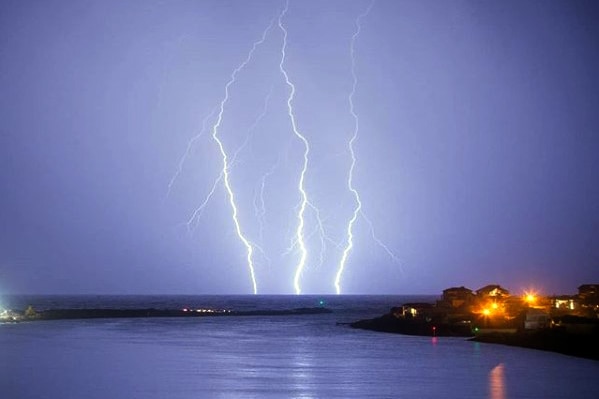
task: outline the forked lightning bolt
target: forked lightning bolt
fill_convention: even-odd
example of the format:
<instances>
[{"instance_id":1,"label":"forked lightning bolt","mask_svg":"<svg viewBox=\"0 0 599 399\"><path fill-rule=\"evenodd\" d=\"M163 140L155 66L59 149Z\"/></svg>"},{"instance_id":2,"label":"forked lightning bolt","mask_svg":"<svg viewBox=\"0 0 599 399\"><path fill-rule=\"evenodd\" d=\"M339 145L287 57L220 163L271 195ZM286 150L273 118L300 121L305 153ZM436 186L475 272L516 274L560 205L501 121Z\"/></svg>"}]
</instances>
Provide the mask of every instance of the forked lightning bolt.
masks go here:
<instances>
[{"instance_id":1,"label":"forked lightning bolt","mask_svg":"<svg viewBox=\"0 0 599 399\"><path fill-rule=\"evenodd\" d=\"M337 295L341 293L341 278L343 273L350 253L354 244L353 227L362 208L362 204L359 193L355 188L353 179L356 162L356 158L354 148L354 144L358 137L359 127L359 119L354 107L354 98L358 81L356 72L355 49L355 42L361 31L361 20L368 15L373 7L374 1L372 1L366 10L358 16L355 22L355 30L350 43L350 50L351 62L352 88L348 98L350 112L354 121L354 130L348 145L351 161L347 183L348 190L353 194L356 203L352 216L347 225L347 241L340 260L334 283Z\"/></svg>"},{"instance_id":2,"label":"forked lightning bolt","mask_svg":"<svg viewBox=\"0 0 599 399\"><path fill-rule=\"evenodd\" d=\"M222 171L223 181L229 200L232 211L232 217L238 237L246 248L247 253L246 257L254 294L257 294L258 291L253 260L254 247L243 233L238 216L238 209L236 204L235 197L230 181L230 167L227 153L221 140L218 135L218 130L222 122L225 106L229 98L229 88L236 80L238 73L250 62L257 47L265 41L267 35L273 25L274 19L264 31L261 38L255 42L244 60L232 73L229 80L225 86L225 94L220 104L218 115L215 123L212 128L212 137L219 149L222 157Z\"/></svg>"},{"instance_id":3,"label":"forked lightning bolt","mask_svg":"<svg viewBox=\"0 0 599 399\"><path fill-rule=\"evenodd\" d=\"M356 72L355 45L362 28L362 21L370 12L374 4L373 0L364 12L355 19L355 29L350 42L350 47L352 86L348 98L349 110L354 122L354 128L347 146L351 159L347 180L347 189L353 196L355 204L351 217L347 223L346 238L343 243L336 243L326 236L324 225L318 208L310 201L306 188L306 176L308 169L311 148L308 139L298 128L294 107L296 87L290 78L285 66L287 59L288 32L283 22L289 10L289 0L286 0L284 7L277 18L271 21L259 40L255 41L243 62L231 73L230 78L224 87L224 96L217 107L203 119L201 132L190 140L185 153L179 162L177 171L169 183L167 197L176 179L183 170L183 166L193 147L206 131L206 125L218 110L216 119L211 128L211 135L219 150L222 160L222 168L211 189L201 205L194 211L187 223L189 231L193 228L195 222L201 217L204 210L220 184L225 188L236 233L246 249L246 258L254 294L258 293L254 259L256 251L262 252L264 259L269 260L262 248L249 240L241 227L238 208L234 191L231 185L230 176L238 155L246 146L250 140L257 125L266 114L272 88L265 101L263 112L253 123L244 142L231 156L226 150L219 133L230 94L230 87L237 81L237 76L251 61L255 51L265 41L276 20L283 37L280 52L279 70L284 78L288 91L286 103L288 115L294 135L303 144L303 160L297 184L297 189L300 196L300 202L294 209L297 226L294 232L294 237L289 252L295 249L299 252L299 260L294 270L293 285L296 294L302 294L300 281L308 259L307 242L313 234L320 234L320 266L324 263L327 248L326 241L333 243L337 248L343 247L342 255L338 264L334 282L336 293L341 294L341 280L349 257L354 247L354 228L359 215L369 225L373 240L397 263L397 258L389 248L376 237L372 223L365 215L360 195L354 184L354 174L357 160L354 147L359 135L359 119L355 109L354 101L358 80ZM266 212L264 196L266 181L278 166L278 162L261 177L259 190L256 190L254 198L254 211L259 224L259 242L263 241L264 219ZM313 232L307 232L306 214L307 208L314 214L316 225Z\"/></svg>"},{"instance_id":4,"label":"forked lightning bolt","mask_svg":"<svg viewBox=\"0 0 599 399\"><path fill-rule=\"evenodd\" d=\"M320 210L314 206L312 202L308 202L308 206L312 209L315 219L316 219L317 229L320 241L320 247L319 262L317 266L319 268L323 266L327 249L326 241L333 242L332 239L327 236L325 230L323 221L320 214Z\"/></svg>"},{"instance_id":5,"label":"forked lightning bolt","mask_svg":"<svg viewBox=\"0 0 599 399\"><path fill-rule=\"evenodd\" d=\"M283 33L283 44L281 50L281 58L279 68L285 79L286 83L290 90L287 102L288 113L294 134L300 139L304 146L303 163L298 184L298 190L300 193L301 199L297 215L298 224L295 234L295 239L300 251L300 259L296 267L293 283L296 294L301 294L301 289L299 281L307 259L307 249L304 240L304 230L305 226L304 215L308 202L308 197L305 188L305 176L308 165L308 158L310 147L306 138L298 129L292 105L295 93L295 86L290 80L284 65L286 58L287 36L287 31L282 22L284 17L288 10L289 5L289 1L287 0L284 9L278 19L278 25Z\"/></svg>"},{"instance_id":6,"label":"forked lightning bolt","mask_svg":"<svg viewBox=\"0 0 599 399\"><path fill-rule=\"evenodd\" d=\"M262 113L258 116L249 129L245 139L241 146L235 152L229 165L229 170L231 170L236 162L238 155L243 151L250 141L256 128L261 120L265 117L272 92L272 87L265 99L264 106ZM189 231L193 230L193 222L200 219L203 213L205 208L208 204L220 182L223 180L224 172L221 170L220 174L215 180L211 189L206 197L199 207L195 209L192 215L186 223L188 230ZM170 182L172 182L180 172L182 163L184 162L185 157L183 157L179 165L180 165L179 170ZM204 127L198 136L194 137L190 143L198 139L204 130ZM215 108L209 116L212 116L215 112L217 108ZM187 149L186 156L189 151L189 144ZM205 122L207 118L203 121Z\"/></svg>"}]
</instances>

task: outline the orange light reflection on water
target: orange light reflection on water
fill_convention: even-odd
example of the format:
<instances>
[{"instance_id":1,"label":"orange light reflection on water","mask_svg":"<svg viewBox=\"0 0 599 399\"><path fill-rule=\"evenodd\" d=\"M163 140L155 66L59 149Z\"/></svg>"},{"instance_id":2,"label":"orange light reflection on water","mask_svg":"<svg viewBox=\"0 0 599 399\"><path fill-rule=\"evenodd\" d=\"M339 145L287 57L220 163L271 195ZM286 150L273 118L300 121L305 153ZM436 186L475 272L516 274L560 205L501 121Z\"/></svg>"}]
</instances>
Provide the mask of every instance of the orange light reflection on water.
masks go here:
<instances>
[{"instance_id":1,"label":"orange light reflection on water","mask_svg":"<svg viewBox=\"0 0 599 399\"><path fill-rule=\"evenodd\" d=\"M489 399L506 399L505 379L504 372L504 364L500 363L490 371L489 376Z\"/></svg>"}]
</instances>

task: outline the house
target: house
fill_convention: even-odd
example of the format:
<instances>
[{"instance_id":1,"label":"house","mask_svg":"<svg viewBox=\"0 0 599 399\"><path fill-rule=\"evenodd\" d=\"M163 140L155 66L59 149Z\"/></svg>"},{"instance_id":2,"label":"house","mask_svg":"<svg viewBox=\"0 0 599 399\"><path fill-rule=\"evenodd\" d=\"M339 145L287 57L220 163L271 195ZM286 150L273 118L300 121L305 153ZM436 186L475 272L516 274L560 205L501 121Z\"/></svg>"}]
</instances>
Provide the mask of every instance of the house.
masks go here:
<instances>
[{"instance_id":1,"label":"house","mask_svg":"<svg viewBox=\"0 0 599 399\"><path fill-rule=\"evenodd\" d=\"M473 291L463 286L458 287L453 287L443 290L442 300L440 301L440 305L445 305L445 307L450 307L455 309L463 307L470 306L474 299L474 295Z\"/></svg>"},{"instance_id":2,"label":"house","mask_svg":"<svg viewBox=\"0 0 599 399\"><path fill-rule=\"evenodd\" d=\"M430 303L406 303L399 307L395 307L392 309L392 313L395 317L400 318L416 318L429 316L432 312L434 308L434 305Z\"/></svg>"},{"instance_id":3,"label":"house","mask_svg":"<svg viewBox=\"0 0 599 399\"><path fill-rule=\"evenodd\" d=\"M578 287L579 292L577 296L580 304L582 314L588 317L599 317L599 284L585 284Z\"/></svg>"},{"instance_id":4,"label":"house","mask_svg":"<svg viewBox=\"0 0 599 399\"><path fill-rule=\"evenodd\" d=\"M504 288L499 285L488 285L481 288L476 291L476 296L479 298L487 298L491 297L498 300L503 299L509 297L510 294L508 290Z\"/></svg>"},{"instance_id":5,"label":"house","mask_svg":"<svg viewBox=\"0 0 599 399\"><path fill-rule=\"evenodd\" d=\"M555 296L550 298L551 304L551 308L562 311L573 311L579 307L578 300L577 296L565 295Z\"/></svg>"},{"instance_id":6,"label":"house","mask_svg":"<svg viewBox=\"0 0 599 399\"><path fill-rule=\"evenodd\" d=\"M585 284L578 287L578 297L582 304L587 305L592 305L599 304L599 284Z\"/></svg>"}]
</instances>

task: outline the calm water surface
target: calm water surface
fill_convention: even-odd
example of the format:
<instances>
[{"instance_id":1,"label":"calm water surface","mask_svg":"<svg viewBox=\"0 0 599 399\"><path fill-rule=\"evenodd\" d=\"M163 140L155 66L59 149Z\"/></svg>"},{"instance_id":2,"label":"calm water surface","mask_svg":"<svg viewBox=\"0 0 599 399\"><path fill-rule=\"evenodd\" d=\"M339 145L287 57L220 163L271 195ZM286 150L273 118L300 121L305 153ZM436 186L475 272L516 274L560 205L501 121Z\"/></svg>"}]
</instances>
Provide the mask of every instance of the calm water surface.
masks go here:
<instances>
[{"instance_id":1,"label":"calm water surface","mask_svg":"<svg viewBox=\"0 0 599 399\"><path fill-rule=\"evenodd\" d=\"M596 398L599 391L599 362L532 350L468 342L461 338L414 337L355 330L335 323L379 315L392 306L415 298L397 297L329 297L324 299L335 313L323 315L270 317L235 317L188 319L132 319L52 321L0 325L0 398L7 398L299 398ZM152 307L209 306L237 309L272 309L316 305L320 297L55 297L16 298L2 298L15 308L27 302L39 308L63 306Z\"/></svg>"}]
</instances>

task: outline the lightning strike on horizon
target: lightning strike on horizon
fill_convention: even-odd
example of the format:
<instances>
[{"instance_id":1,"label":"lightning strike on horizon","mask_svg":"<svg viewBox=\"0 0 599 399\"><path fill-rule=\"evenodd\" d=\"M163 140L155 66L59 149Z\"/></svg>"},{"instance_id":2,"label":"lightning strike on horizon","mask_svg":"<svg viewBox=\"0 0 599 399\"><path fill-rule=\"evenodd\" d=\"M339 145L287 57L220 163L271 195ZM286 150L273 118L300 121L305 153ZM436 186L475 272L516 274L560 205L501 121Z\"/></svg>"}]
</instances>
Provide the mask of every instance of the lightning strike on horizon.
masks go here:
<instances>
[{"instance_id":1,"label":"lightning strike on horizon","mask_svg":"<svg viewBox=\"0 0 599 399\"><path fill-rule=\"evenodd\" d=\"M355 111L354 98L358 81L356 71L355 48L355 42L361 31L361 20L369 14L374 4L373 0L365 11L356 18L355 23L355 30L350 42L351 74L353 79L351 92L348 97L349 109L354 121L354 128L352 136L348 143L348 147L351 158L351 164L349 170L347 184L348 190L353 194L356 204L352 216L347 225L347 241L340 260L334 283L337 295L341 293L341 278L346 265L347 260L354 245L353 227L362 208L362 204L359 193L355 187L353 181L356 158L354 148L354 144L358 137L359 129L359 117ZM371 223L371 229L374 237L374 231Z\"/></svg>"},{"instance_id":2,"label":"lightning strike on horizon","mask_svg":"<svg viewBox=\"0 0 599 399\"><path fill-rule=\"evenodd\" d=\"M254 258L256 250L262 253L263 258L270 264L270 260L261 246L248 239L243 232L238 216L239 212L230 180L230 174L236 164L239 153L248 145L258 124L266 116L273 86L265 99L263 111L253 122L243 143L232 156L228 154L219 136L219 129L222 123L226 104L229 100L229 89L237 81L237 76L251 60L256 49L265 41L268 34L274 25L274 18L263 32L260 39L254 42L245 59L232 73L224 88L224 97L216 107L203 119L201 132L189 141L185 152L179 162L177 171L169 183L167 197L170 193L173 185L182 170L185 162L197 140L201 138L206 130L206 124L218 109L218 115L212 127L212 138L218 146L222 159L222 168L211 189L202 203L193 213L186 224L189 232L194 228L193 223L199 220L221 181L227 194L237 235L245 247L247 254L246 258L254 293L258 292L255 271ZM289 9L289 0L286 0L285 5L278 17L278 28L282 31L283 37L280 55L279 69L289 90L287 98L287 112L294 135L304 146L302 166L297 187L300 197L300 202L294 209L297 222L293 241L285 254L289 253L295 249L299 249L299 260L294 271L293 284L296 294L301 294L300 280L308 259L307 240L317 233L320 239L319 265L323 266L327 250L327 242L333 243L337 249L343 246L343 242L336 242L326 235L325 227L318 208L309 200L305 185L305 181L309 163L310 145L307 139L298 128L293 104L295 97L296 89L285 67L288 33L283 21ZM362 21L370 12L376 0L372 0L366 10L355 19L355 30L351 38L350 45L352 87L348 97L350 113L354 121L353 133L348 143L348 148L351 159L347 181L347 188L353 195L356 205L347 226L345 243L334 282L337 295L341 293L341 278L350 254L354 246L353 228L360 214L369 226L373 240L391 257L394 262L400 262L394 253L376 236L372 222L364 213L359 192L354 185L354 173L357 160L354 147L359 135L359 117L355 110L354 99L358 82L356 71L355 44L362 28ZM266 208L264 194L267 178L272 175L280 162L280 158L260 180L260 189L254 193L254 211L259 224L259 242L263 242ZM314 230L307 235L305 214L308 208L313 212L316 223Z\"/></svg>"},{"instance_id":3,"label":"lightning strike on horizon","mask_svg":"<svg viewBox=\"0 0 599 399\"><path fill-rule=\"evenodd\" d=\"M303 163L298 184L298 190L301 196L301 201L297 215L298 225L296 231L296 241L300 251L300 259L296 268L293 282L296 294L301 294L301 289L299 281L307 259L307 249L304 240L304 225L305 227L304 215L308 202L308 197L304 187L305 177L308 165L308 156L310 147L306 137L301 134L297 127L292 104L295 93L295 86L290 80L284 65L286 58L287 36L287 31L282 22L283 18L287 12L289 7L289 0L287 0L284 8L278 19L278 25L283 33L283 45L281 49L281 58L279 66L280 71L283 75L290 90L287 102L288 113L294 134L301 140L304 146Z\"/></svg>"},{"instance_id":4,"label":"lightning strike on horizon","mask_svg":"<svg viewBox=\"0 0 599 399\"><path fill-rule=\"evenodd\" d=\"M251 49L244 60L232 73L229 80L226 84L224 89L225 93L224 97L220 103L220 107L216 123L212 126L212 137L218 147L222 157L222 166L223 182L228 195L229 201L232 211L232 219L234 223L237 235L245 247L247 252L246 258L253 288L253 293L257 294L258 290L253 261L254 246L245 236L242 231L238 216L238 209L236 205L234 193L230 183L230 167L227 153L222 142L218 136L218 129L222 123L225 105L229 98L229 88L236 81L237 75L251 60L256 48L264 42L268 33L273 26L274 18L269 25L264 31L260 39L254 42Z\"/></svg>"}]
</instances>

